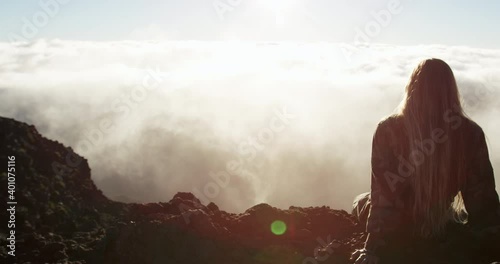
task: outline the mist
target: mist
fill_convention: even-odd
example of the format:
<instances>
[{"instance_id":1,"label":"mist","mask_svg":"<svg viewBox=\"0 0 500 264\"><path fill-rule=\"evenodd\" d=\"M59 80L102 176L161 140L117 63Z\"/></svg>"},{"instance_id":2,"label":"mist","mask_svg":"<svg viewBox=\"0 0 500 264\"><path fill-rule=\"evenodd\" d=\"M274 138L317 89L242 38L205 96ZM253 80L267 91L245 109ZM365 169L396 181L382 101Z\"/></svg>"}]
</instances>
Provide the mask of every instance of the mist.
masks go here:
<instances>
[{"instance_id":1,"label":"mist","mask_svg":"<svg viewBox=\"0 0 500 264\"><path fill-rule=\"evenodd\" d=\"M41 39L30 43L0 43L0 115L12 118L35 125L41 134L69 146L88 160L95 183L109 198L129 202L146 202L169 201L176 192L194 192L204 203L215 202L222 209L232 212L241 212L258 203L265 202L277 207L326 205L336 208L349 210L353 199L359 193L369 191L371 143L374 130L381 119L392 113L402 99L404 88L413 69L422 59L436 57L447 61L454 71L468 115L482 126L488 138L490 156L494 169L500 169L500 120L500 50L435 45L427 46L397 46L377 44L362 46L329 43L160 41L156 42L138 41L92 42ZM496 174L497 190L500 181Z\"/></svg>"}]
</instances>

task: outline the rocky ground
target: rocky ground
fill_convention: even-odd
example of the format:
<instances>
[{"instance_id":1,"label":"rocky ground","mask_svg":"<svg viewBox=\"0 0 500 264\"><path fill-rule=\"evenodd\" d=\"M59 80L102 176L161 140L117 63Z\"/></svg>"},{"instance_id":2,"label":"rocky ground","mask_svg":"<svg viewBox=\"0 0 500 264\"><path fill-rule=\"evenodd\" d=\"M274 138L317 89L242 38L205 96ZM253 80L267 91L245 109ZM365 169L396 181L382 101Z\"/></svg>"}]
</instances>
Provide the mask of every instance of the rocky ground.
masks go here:
<instances>
[{"instance_id":1,"label":"rocky ground","mask_svg":"<svg viewBox=\"0 0 500 264\"><path fill-rule=\"evenodd\" d=\"M283 210L264 204L257 205L240 214L232 214L219 209L214 203L204 205L190 193L178 193L169 202L144 204L127 204L109 200L93 183L87 161L62 144L45 138L38 133L35 127L8 118L0 118L0 159L7 165L7 156L15 155L16 176L15 257L9 257L7 243L10 230L5 223L0 225L0 260L4 263L277 263L349 263L349 256L356 249L361 247L366 236L361 225L345 211L332 209L328 207L293 207ZM500 260L500 240L498 236L480 237L469 232L466 227L452 227L448 236L440 240L415 242L411 245L396 248L386 256L383 263L491 263L495 260ZM6 205L9 198L7 191L8 180L6 170L1 170L0 177L2 203ZM271 223L281 219L288 227L282 236L271 233ZM9 222L9 215L2 209L2 223Z\"/></svg>"}]
</instances>

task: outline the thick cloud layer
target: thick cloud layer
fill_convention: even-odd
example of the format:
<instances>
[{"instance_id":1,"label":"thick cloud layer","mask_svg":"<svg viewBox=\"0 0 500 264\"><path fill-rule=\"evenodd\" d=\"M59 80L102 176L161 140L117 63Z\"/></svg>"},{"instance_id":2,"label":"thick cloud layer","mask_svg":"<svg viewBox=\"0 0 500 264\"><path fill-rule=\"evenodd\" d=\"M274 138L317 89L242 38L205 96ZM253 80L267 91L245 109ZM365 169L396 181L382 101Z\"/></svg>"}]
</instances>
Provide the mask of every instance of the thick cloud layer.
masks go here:
<instances>
[{"instance_id":1,"label":"thick cloud layer","mask_svg":"<svg viewBox=\"0 0 500 264\"><path fill-rule=\"evenodd\" d=\"M110 198L131 201L167 201L178 191L194 192L207 202L214 201L226 210L239 212L259 202L266 202L279 207L325 205L348 209L354 195L369 190L371 138L378 121L395 109L402 97L404 87L413 68L424 58L437 57L446 60L454 69L469 115L483 127L489 139L490 153L494 168L500 168L500 139L496 137L499 133L500 50L487 50L464 47L429 46L396 46L376 45L357 47L339 44L248 43L234 42L83 42L52 40L40 40L26 44L0 43L0 115L35 124L41 133L72 147L89 160L95 182Z\"/></svg>"}]
</instances>

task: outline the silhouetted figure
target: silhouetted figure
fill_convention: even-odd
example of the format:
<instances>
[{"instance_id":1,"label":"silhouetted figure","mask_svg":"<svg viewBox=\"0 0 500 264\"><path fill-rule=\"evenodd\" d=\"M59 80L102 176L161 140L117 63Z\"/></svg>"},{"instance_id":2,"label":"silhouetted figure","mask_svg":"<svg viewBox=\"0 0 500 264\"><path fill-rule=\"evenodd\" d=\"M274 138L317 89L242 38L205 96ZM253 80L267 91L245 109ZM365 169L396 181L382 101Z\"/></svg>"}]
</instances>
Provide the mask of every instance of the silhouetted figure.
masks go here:
<instances>
[{"instance_id":1,"label":"silhouetted figure","mask_svg":"<svg viewBox=\"0 0 500 264\"><path fill-rule=\"evenodd\" d=\"M479 125L468 118L463 111L457 86L452 70L444 61L437 59L430 59L422 61L413 72L409 82L406 87L406 95L397 112L379 123L373 138L371 165L371 192L358 196L354 203L353 213L362 223L366 223L366 229L369 234L365 243L365 248L352 255L356 263L378 263L379 252L396 237L419 238L432 238L442 235L449 222L453 221L469 225L476 230L500 225L500 206L498 194L495 190L495 182L484 133Z\"/></svg>"}]
</instances>

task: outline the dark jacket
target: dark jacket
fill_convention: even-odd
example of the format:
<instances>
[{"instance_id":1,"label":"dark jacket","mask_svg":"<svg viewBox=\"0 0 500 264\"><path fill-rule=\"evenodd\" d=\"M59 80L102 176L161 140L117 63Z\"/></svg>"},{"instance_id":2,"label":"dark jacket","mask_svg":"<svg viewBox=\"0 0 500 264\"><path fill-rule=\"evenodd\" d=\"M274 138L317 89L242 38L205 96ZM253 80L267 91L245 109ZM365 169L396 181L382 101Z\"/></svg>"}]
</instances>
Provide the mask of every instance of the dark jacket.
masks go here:
<instances>
[{"instance_id":1,"label":"dark jacket","mask_svg":"<svg viewBox=\"0 0 500 264\"><path fill-rule=\"evenodd\" d=\"M366 248L375 251L386 243L386 238L395 234L412 236L412 224L410 203L413 191L410 182L405 175L409 158L408 141L403 123L400 117L392 116L379 123L373 138L372 152L371 199L371 207L366 229L369 234L366 244ZM465 184L459 187L463 197L468 215L468 225L474 228L479 228L500 224L500 206L498 194L495 190L495 183L492 165L489 159L488 150L484 133L479 125L467 118L457 116L454 120L452 137L459 138L465 142L464 160L468 172ZM449 135L440 135L440 140Z\"/></svg>"}]
</instances>

